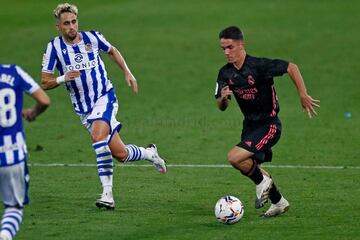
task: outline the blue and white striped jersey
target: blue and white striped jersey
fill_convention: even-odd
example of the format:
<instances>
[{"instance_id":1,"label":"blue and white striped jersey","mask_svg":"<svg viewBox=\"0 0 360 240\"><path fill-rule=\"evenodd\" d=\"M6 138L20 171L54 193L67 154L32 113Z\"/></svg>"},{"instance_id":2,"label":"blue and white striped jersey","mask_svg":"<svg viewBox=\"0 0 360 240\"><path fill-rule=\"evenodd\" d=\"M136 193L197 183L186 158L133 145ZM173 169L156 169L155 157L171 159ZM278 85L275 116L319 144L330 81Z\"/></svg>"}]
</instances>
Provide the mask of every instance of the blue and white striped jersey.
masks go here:
<instances>
[{"instance_id":1,"label":"blue and white striped jersey","mask_svg":"<svg viewBox=\"0 0 360 240\"><path fill-rule=\"evenodd\" d=\"M73 45L66 42L62 36L58 36L48 43L46 50L43 57L42 68L42 72L51 73L53 74L56 67L60 75L63 75L67 72L73 70L80 70L80 76L73 81L66 82L65 86L70 95L72 103L77 113L90 113L95 102L108 91L113 88L111 81L108 79L106 69L101 57L101 52L109 52L111 48L111 44L105 39L103 35L98 32L92 31L85 32L78 32L81 36L81 41Z\"/></svg>"},{"instance_id":2,"label":"blue and white striped jersey","mask_svg":"<svg viewBox=\"0 0 360 240\"><path fill-rule=\"evenodd\" d=\"M22 162L25 158L27 152L24 134L22 119L23 97L23 91L29 94L31 94L39 89L39 85L22 69L16 65L0 65L0 167L9 166Z\"/></svg>"}]
</instances>

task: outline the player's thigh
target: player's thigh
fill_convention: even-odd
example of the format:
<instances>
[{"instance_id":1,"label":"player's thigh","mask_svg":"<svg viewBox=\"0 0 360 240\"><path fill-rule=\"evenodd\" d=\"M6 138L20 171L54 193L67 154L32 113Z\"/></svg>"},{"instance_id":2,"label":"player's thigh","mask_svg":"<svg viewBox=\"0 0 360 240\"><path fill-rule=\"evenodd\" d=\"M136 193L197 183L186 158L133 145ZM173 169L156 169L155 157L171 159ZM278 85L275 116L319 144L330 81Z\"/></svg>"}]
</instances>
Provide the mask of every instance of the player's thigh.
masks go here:
<instances>
[{"instance_id":1,"label":"player's thigh","mask_svg":"<svg viewBox=\"0 0 360 240\"><path fill-rule=\"evenodd\" d=\"M113 91L110 92L103 96L98 99L95 104L91 112L87 114L79 114L80 119L82 123L85 127L90 133L94 142L98 141L103 140L109 135L110 137L116 132L120 130L122 126L120 122L116 120L116 115L118 111L118 103L115 96Z\"/></svg>"},{"instance_id":2,"label":"player's thigh","mask_svg":"<svg viewBox=\"0 0 360 240\"><path fill-rule=\"evenodd\" d=\"M113 156L118 159L118 160L123 161L126 159L128 153L127 152L126 147L121 138L119 134L120 133L115 132L112 137L109 143L109 147Z\"/></svg>"},{"instance_id":3,"label":"player's thigh","mask_svg":"<svg viewBox=\"0 0 360 240\"><path fill-rule=\"evenodd\" d=\"M253 156L253 153L241 147L237 146L235 146L229 151L227 156L230 163L240 163L246 160L247 160Z\"/></svg>"},{"instance_id":4,"label":"player's thigh","mask_svg":"<svg viewBox=\"0 0 360 240\"><path fill-rule=\"evenodd\" d=\"M25 165L25 161L21 163L12 166L4 167L0 167L0 196L4 204L8 206L17 206L21 207L28 202L28 198L27 194L28 190L29 177Z\"/></svg>"},{"instance_id":5,"label":"player's thigh","mask_svg":"<svg viewBox=\"0 0 360 240\"><path fill-rule=\"evenodd\" d=\"M110 133L110 128L109 123L103 120L96 120L92 122L91 131L91 135L93 142L97 142L99 141L106 140L108 136Z\"/></svg>"}]
</instances>

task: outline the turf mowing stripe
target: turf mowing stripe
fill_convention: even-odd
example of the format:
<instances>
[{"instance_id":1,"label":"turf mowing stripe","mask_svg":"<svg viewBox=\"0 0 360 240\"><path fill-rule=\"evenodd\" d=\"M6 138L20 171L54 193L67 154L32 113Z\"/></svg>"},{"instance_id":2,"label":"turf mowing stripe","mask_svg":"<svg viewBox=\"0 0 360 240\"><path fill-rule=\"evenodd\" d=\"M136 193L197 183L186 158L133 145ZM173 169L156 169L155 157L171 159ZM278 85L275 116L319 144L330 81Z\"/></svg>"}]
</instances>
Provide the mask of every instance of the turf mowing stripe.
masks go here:
<instances>
[{"instance_id":1,"label":"turf mowing stripe","mask_svg":"<svg viewBox=\"0 0 360 240\"><path fill-rule=\"evenodd\" d=\"M279 168L302 169L359 169L360 171L360 166L320 166L298 165L263 165L263 167L268 168ZM219 164L207 164L209 165L201 164L168 164L167 167L172 168L231 168L233 167L229 165ZM43 163L29 163L31 164L27 164L31 167L96 167L96 164L91 164L77 163L73 164L57 163L41 164ZM115 166L124 167L153 167L153 165L145 164L120 164L122 165L117 165Z\"/></svg>"}]
</instances>

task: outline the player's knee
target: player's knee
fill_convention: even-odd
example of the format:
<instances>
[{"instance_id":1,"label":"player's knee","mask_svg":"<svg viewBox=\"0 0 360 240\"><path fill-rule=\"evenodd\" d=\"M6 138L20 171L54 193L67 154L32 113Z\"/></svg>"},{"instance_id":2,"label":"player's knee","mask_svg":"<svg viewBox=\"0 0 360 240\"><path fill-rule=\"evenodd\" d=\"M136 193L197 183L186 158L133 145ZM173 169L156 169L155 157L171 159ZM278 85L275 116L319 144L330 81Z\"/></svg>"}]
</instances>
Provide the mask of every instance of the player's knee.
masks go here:
<instances>
[{"instance_id":1,"label":"player's knee","mask_svg":"<svg viewBox=\"0 0 360 240\"><path fill-rule=\"evenodd\" d=\"M245 159L238 155L233 154L229 153L227 157L228 157L228 162L235 168L239 170L242 174L247 175L245 174L249 171L250 167L251 169L252 161L247 161L251 159L245 158Z\"/></svg>"},{"instance_id":2,"label":"player's knee","mask_svg":"<svg viewBox=\"0 0 360 240\"><path fill-rule=\"evenodd\" d=\"M240 159L234 155L230 153L228 153L227 156L228 162L233 166L237 166L241 161L241 159Z\"/></svg>"},{"instance_id":3,"label":"player's knee","mask_svg":"<svg viewBox=\"0 0 360 240\"><path fill-rule=\"evenodd\" d=\"M107 140L107 136L96 132L92 132L94 133L91 133L91 138L93 143L95 143L101 141Z\"/></svg>"}]
</instances>

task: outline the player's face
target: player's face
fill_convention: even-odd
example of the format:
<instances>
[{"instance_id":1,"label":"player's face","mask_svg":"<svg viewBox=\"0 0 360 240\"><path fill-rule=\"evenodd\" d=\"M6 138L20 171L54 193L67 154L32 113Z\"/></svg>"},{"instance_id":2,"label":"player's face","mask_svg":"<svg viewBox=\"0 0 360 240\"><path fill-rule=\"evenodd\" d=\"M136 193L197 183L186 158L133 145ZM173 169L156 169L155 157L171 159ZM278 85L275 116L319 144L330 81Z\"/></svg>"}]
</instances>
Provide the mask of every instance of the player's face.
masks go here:
<instances>
[{"instance_id":1,"label":"player's face","mask_svg":"<svg viewBox=\"0 0 360 240\"><path fill-rule=\"evenodd\" d=\"M57 24L56 26L58 31L67 39L72 41L77 37L78 31L78 22L77 17L75 14L67 12L65 12L61 14L59 20L58 18Z\"/></svg>"},{"instance_id":2,"label":"player's face","mask_svg":"<svg viewBox=\"0 0 360 240\"><path fill-rule=\"evenodd\" d=\"M244 50L244 45L243 41L230 39L221 38L220 41L220 46L223 50L226 58L229 63L235 63L241 59L243 50Z\"/></svg>"}]
</instances>

